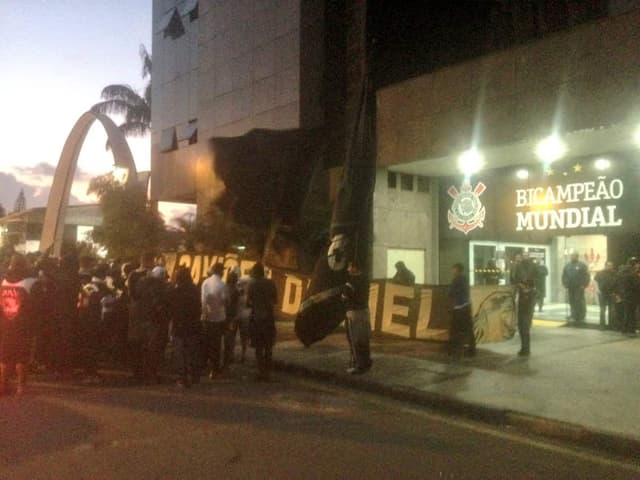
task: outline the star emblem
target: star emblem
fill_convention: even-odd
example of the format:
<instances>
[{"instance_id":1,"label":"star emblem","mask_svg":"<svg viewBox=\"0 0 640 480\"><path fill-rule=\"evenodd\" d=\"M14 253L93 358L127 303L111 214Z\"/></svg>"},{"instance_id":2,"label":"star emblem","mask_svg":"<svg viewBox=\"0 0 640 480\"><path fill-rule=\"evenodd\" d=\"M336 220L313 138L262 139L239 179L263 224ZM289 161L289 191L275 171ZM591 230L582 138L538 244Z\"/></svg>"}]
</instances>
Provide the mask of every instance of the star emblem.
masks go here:
<instances>
[{"instance_id":1,"label":"star emblem","mask_svg":"<svg viewBox=\"0 0 640 480\"><path fill-rule=\"evenodd\" d=\"M576 163L573 167L574 172L576 173L580 173L582 170L582 165L580 163Z\"/></svg>"}]
</instances>

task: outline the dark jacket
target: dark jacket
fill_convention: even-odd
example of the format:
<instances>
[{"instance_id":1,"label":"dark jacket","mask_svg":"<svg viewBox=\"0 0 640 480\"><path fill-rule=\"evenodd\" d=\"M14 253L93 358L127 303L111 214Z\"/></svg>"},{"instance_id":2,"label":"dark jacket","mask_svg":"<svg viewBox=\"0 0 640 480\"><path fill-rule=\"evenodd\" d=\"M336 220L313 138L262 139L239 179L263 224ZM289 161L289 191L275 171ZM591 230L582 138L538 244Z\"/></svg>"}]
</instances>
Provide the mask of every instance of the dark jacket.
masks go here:
<instances>
[{"instance_id":1,"label":"dark jacket","mask_svg":"<svg viewBox=\"0 0 640 480\"><path fill-rule=\"evenodd\" d=\"M453 279L451 284L449 288L448 295L450 299L453 308L459 308L470 304L470 292L469 283L465 275L458 275Z\"/></svg>"},{"instance_id":2,"label":"dark jacket","mask_svg":"<svg viewBox=\"0 0 640 480\"><path fill-rule=\"evenodd\" d=\"M247 304L252 310L252 315L250 333L254 345L269 344L275 342L275 320L274 309L277 302L277 291L273 281L266 278L257 278L250 283L247 294Z\"/></svg>"},{"instance_id":3,"label":"dark jacket","mask_svg":"<svg viewBox=\"0 0 640 480\"><path fill-rule=\"evenodd\" d=\"M536 287L538 282L539 272L538 267L529 259L524 259L518 263L513 276L514 285L518 291L519 297L521 301L535 298L537 294Z\"/></svg>"},{"instance_id":4,"label":"dark jacket","mask_svg":"<svg viewBox=\"0 0 640 480\"><path fill-rule=\"evenodd\" d=\"M640 278L632 268L627 267L621 272L617 286L617 290L619 295L624 302L633 303L637 303L640 299Z\"/></svg>"},{"instance_id":5,"label":"dark jacket","mask_svg":"<svg viewBox=\"0 0 640 480\"><path fill-rule=\"evenodd\" d=\"M616 272L607 270L602 270L595 275L595 280L601 293L606 296L612 295L617 289L618 276Z\"/></svg>"},{"instance_id":6,"label":"dark jacket","mask_svg":"<svg viewBox=\"0 0 640 480\"><path fill-rule=\"evenodd\" d=\"M168 290L168 298L169 314L172 325L172 329L173 335L180 338L184 338L196 335L200 332L200 318L201 312L200 293L198 288L193 283L179 284Z\"/></svg>"},{"instance_id":7,"label":"dark jacket","mask_svg":"<svg viewBox=\"0 0 640 480\"><path fill-rule=\"evenodd\" d=\"M589 284L590 280L590 276L587 265L580 261L575 261L567 264L564 268L562 276L562 283L565 288L569 289L586 288Z\"/></svg>"},{"instance_id":8,"label":"dark jacket","mask_svg":"<svg viewBox=\"0 0 640 480\"><path fill-rule=\"evenodd\" d=\"M364 310L368 308L369 300L369 283L366 276L363 273L358 275L350 275L347 282L343 288L342 296L345 301L346 311L358 310Z\"/></svg>"}]
</instances>

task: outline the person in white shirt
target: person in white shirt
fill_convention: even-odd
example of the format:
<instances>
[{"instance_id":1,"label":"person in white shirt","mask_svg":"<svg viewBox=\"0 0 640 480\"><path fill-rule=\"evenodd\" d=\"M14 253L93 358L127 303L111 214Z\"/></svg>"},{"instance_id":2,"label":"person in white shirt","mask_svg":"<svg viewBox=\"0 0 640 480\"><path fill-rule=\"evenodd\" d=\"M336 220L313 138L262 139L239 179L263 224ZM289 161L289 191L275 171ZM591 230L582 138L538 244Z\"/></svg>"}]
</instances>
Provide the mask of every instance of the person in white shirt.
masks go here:
<instances>
[{"instance_id":1,"label":"person in white shirt","mask_svg":"<svg viewBox=\"0 0 640 480\"><path fill-rule=\"evenodd\" d=\"M224 268L222 264L219 263L212 266L208 272L210 276L203 282L201 289L202 315L204 327L204 337L206 356L210 364L211 371L209 377L213 378L221 373L223 364L221 356L227 325L226 311L227 293L227 288L222 279Z\"/></svg>"}]
</instances>

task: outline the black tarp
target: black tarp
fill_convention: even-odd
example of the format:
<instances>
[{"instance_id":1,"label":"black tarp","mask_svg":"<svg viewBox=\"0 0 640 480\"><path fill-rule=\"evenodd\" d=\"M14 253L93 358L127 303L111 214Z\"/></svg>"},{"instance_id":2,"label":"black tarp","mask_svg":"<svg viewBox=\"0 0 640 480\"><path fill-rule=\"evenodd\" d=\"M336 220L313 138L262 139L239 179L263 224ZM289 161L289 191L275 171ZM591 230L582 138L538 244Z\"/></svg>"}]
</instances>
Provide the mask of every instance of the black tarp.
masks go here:
<instances>
[{"instance_id":1,"label":"black tarp","mask_svg":"<svg viewBox=\"0 0 640 480\"><path fill-rule=\"evenodd\" d=\"M370 249L372 238L372 203L375 178L375 158L373 146L374 135L373 126L373 95L366 77L362 83L360 104L352 124L350 141L342 176L334 206L330 229L330 244L317 262L305 299L296 318L295 328L296 334L303 344L308 346L324 338L342 322L345 316L345 306L341 298L341 288L346 280L348 262L355 261L369 281L370 267Z\"/></svg>"},{"instance_id":2,"label":"black tarp","mask_svg":"<svg viewBox=\"0 0 640 480\"><path fill-rule=\"evenodd\" d=\"M218 201L218 205L224 210L238 223L256 228L268 228L274 221L286 225L295 226L299 224L301 207L315 166L322 157L324 149L322 131L318 129L306 129L277 130L255 129L244 135L236 137L213 137L210 145L214 153L214 172L225 183L226 191Z\"/></svg>"}]
</instances>

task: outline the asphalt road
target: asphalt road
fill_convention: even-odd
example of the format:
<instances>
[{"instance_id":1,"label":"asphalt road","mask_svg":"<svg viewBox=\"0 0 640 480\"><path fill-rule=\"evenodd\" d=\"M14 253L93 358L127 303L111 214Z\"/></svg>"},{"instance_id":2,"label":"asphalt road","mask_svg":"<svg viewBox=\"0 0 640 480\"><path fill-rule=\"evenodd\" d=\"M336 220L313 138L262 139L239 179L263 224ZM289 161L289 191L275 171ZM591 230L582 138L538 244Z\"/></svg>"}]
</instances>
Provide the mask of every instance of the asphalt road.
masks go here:
<instances>
[{"instance_id":1,"label":"asphalt road","mask_svg":"<svg viewBox=\"0 0 640 480\"><path fill-rule=\"evenodd\" d=\"M184 393L169 385L134 387L113 383L99 388L42 382L35 384L24 398L0 398L0 479L195 479L199 478L250 479L468 479L640 479L640 463L630 463L590 452L526 437L517 433L435 413L366 394L281 376L266 384L252 382L243 369L225 379L206 382Z\"/></svg>"}]
</instances>

